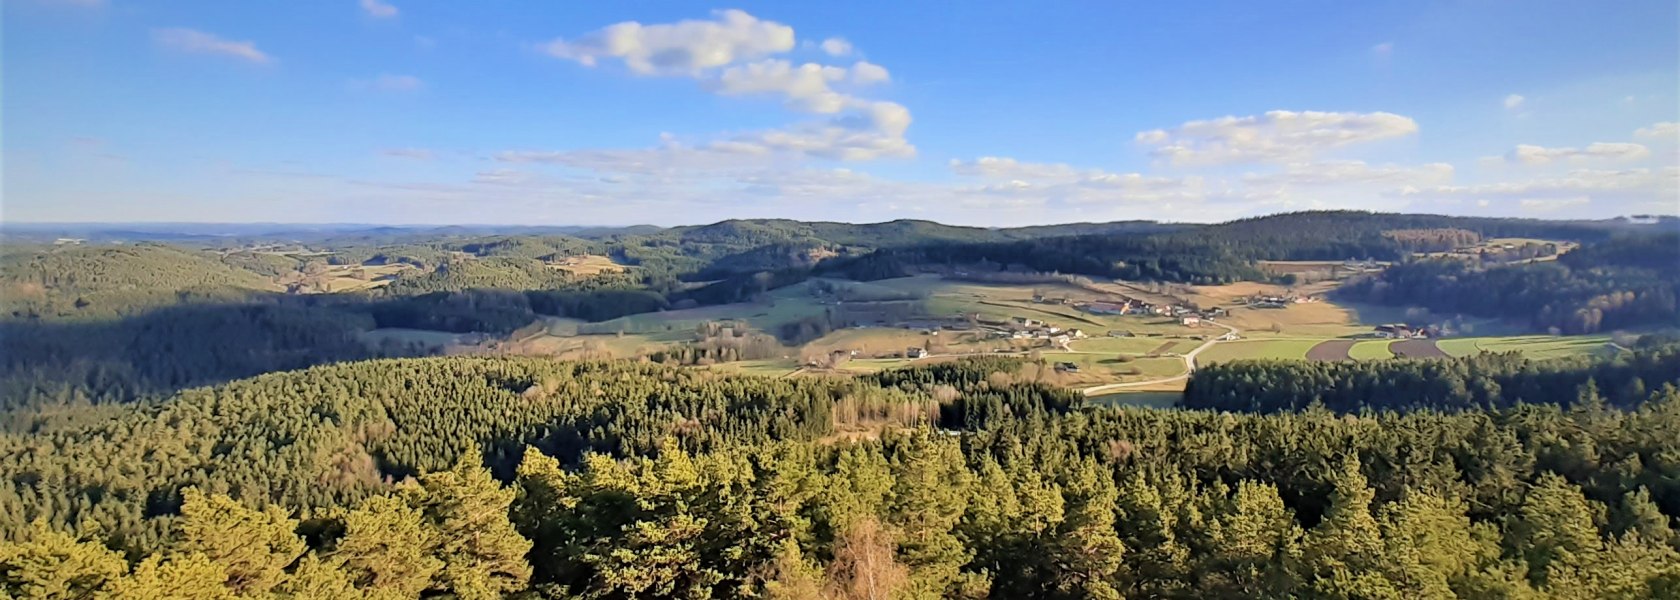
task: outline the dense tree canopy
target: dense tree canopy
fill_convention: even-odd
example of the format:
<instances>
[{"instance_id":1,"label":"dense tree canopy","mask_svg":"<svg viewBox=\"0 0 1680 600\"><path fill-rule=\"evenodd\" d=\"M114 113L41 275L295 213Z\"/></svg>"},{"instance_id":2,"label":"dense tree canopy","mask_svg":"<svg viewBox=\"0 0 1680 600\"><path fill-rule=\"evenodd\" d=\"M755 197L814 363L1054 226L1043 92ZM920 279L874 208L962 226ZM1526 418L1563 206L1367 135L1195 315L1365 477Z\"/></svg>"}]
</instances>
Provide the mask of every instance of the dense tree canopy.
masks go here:
<instances>
[{"instance_id":1,"label":"dense tree canopy","mask_svg":"<svg viewBox=\"0 0 1680 600\"><path fill-rule=\"evenodd\" d=\"M1425 307L1440 313L1457 313L1506 318L1528 324L1542 330L1552 328L1565 333L1592 333L1620 328L1680 324L1680 234L1625 236L1585 246L1562 255L1554 262L1499 265L1487 268L1458 259L1421 260L1393 266L1376 276L1348 285L1341 292L1344 297L1384 304Z\"/></svg>"},{"instance_id":2,"label":"dense tree canopy","mask_svg":"<svg viewBox=\"0 0 1680 600\"><path fill-rule=\"evenodd\" d=\"M163 589L284 597L409 597L441 593L480 599L526 588L551 597L776 597L780 598L1089 597L1661 597L1680 589L1680 556L1672 527L1680 505L1680 390L1656 390L1638 407L1525 405L1495 409L1340 417L1324 411L1267 415L1087 408L1069 391L1013 382L1011 361L969 362L890 372L863 379L765 379L630 364L560 363L531 359L449 358L352 363L277 374L189 392L86 425L4 438L0 588L13 595L87 593L136 598Z\"/></svg>"},{"instance_id":3,"label":"dense tree canopy","mask_svg":"<svg viewBox=\"0 0 1680 600\"><path fill-rule=\"evenodd\" d=\"M1624 351L1605 349L1616 354L1606 359L1585 357L1543 360L1526 359L1517 353L1496 354L1490 353L1451 359L1398 359L1363 361L1315 362L1295 360L1240 361L1202 366L1192 374L1182 402L1187 407L1237 411L1270 412L1301 410L1316 404L1337 412L1420 409L1451 410L1509 406L1519 403L1573 405L1588 388L1592 399L1630 407L1646 400L1649 391L1680 384L1680 345L1669 344Z\"/></svg>"}]
</instances>

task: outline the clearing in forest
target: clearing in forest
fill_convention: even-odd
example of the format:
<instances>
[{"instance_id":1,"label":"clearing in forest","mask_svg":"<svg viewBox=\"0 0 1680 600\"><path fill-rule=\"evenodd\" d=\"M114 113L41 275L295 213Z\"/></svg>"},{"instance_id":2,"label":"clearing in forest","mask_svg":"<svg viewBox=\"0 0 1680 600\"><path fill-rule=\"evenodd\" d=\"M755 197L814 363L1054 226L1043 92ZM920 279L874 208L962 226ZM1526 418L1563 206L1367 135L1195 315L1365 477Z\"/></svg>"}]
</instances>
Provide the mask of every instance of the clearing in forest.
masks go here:
<instances>
[{"instance_id":1,"label":"clearing in forest","mask_svg":"<svg viewBox=\"0 0 1680 600\"><path fill-rule=\"evenodd\" d=\"M576 276L590 276L605 273L613 273L625 271L628 267L615 262L609 257L601 255L579 255L561 258L549 264L551 268L565 271Z\"/></svg>"}]
</instances>

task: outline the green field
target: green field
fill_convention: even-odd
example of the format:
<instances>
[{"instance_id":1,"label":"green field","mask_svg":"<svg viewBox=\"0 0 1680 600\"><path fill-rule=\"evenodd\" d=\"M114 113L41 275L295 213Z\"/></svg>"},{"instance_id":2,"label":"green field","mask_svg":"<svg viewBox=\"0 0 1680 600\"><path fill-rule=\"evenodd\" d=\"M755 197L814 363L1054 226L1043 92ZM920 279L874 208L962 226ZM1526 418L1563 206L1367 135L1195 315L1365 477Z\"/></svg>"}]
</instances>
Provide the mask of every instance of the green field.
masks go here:
<instances>
[{"instance_id":1,"label":"green field","mask_svg":"<svg viewBox=\"0 0 1680 600\"><path fill-rule=\"evenodd\" d=\"M1357 343L1350 348L1348 353L1350 358L1356 360L1374 360L1394 358L1394 354L1389 348L1392 340L1376 340L1372 341L1362 341Z\"/></svg>"},{"instance_id":2,"label":"green field","mask_svg":"<svg viewBox=\"0 0 1680 600\"><path fill-rule=\"evenodd\" d=\"M1069 345L1072 349L1082 352L1090 352L1143 355L1152 351L1166 343L1173 342L1174 352L1181 345L1177 342L1189 341L1187 340L1173 340L1157 337L1112 338L1103 337L1072 341ZM1186 350L1193 349L1198 342L1192 342Z\"/></svg>"},{"instance_id":3,"label":"green field","mask_svg":"<svg viewBox=\"0 0 1680 600\"><path fill-rule=\"evenodd\" d=\"M1121 382L1149 380L1172 377L1185 372L1183 360L1176 358L1138 358L1123 362L1110 355L1057 352L1045 352L1040 355L1042 359L1050 363L1069 362L1079 365L1081 375L1103 377ZM1129 373L1135 369L1138 373Z\"/></svg>"},{"instance_id":4,"label":"green field","mask_svg":"<svg viewBox=\"0 0 1680 600\"><path fill-rule=\"evenodd\" d=\"M1088 397L1087 401L1093 404L1107 406L1129 406L1161 409L1175 407L1182 397L1182 392L1150 391L1127 391Z\"/></svg>"},{"instance_id":5,"label":"green field","mask_svg":"<svg viewBox=\"0 0 1680 600\"><path fill-rule=\"evenodd\" d=\"M1228 342L1216 344L1197 356L1198 364L1250 359L1272 359L1305 360L1307 351L1325 339L1269 339Z\"/></svg>"},{"instance_id":6,"label":"green field","mask_svg":"<svg viewBox=\"0 0 1680 600\"><path fill-rule=\"evenodd\" d=\"M713 364L706 368L721 372L778 377L785 376L794 372L799 368L798 360L789 358L787 359L772 359L728 362Z\"/></svg>"},{"instance_id":7,"label":"green field","mask_svg":"<svg viewBox=\"0 0 1680 600\"><path fill-rule=\"evenodd\" d=\"M1609 335L1564 336L1530 335L1526 336L1496 337L1454 338L1438 340L1437 345L1446 353L1453 356L1469 356L1483 351L1498 352L1520 351L1525 357L1539 359L1571 356L1592 355L1603 351L1610 340Z\"/></svg>"}]
</instances>

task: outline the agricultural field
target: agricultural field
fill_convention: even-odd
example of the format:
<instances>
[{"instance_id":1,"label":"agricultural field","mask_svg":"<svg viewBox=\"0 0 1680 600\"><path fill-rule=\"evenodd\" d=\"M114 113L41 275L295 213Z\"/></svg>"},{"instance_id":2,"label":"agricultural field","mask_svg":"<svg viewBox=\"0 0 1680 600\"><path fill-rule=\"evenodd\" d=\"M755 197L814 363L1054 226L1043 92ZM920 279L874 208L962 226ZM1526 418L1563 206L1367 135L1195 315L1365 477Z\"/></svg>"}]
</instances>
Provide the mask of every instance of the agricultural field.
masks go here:
<instances>
[{"instance_id":1,"label":"agricultural field","mask_svg":"<svg viewBox=\"0 0 1680 600\"><path fill-rule=\"evenodd\" d=\"M1173 353L1181 354L1195 348L1201 341L1182 339L1169 339L1158 337L1141 337L1119 338L1097 337L1081 340L1075 340L1069 344L1072 349L1079 352L1114 354L1132 354L1136 355Z\"/></svg>"},{"instance_id":2,"label":"agricultural field","mask_svg":"<svg viewBox=\"0 0 1680 600\"><path fill-rule=\"evenodd\" d=\"M288 289L295 289L302 293L334 293L360 291L379 288L387 285L401 273L413 268L411 265L398 263L394 264L370 266L356 265L327 265L320 273L308 274L298 272L290 273L278 279L276 283Z\"/></svg>"},{"instance_id":3,"label":"agricultural field","mask_svg":"<svg viewBox=\"0 0 1680 600\"><path fill-rule=\"evenodd\" d=\"M1342 337L1368 333L1371 326L1354 312L1322 297L1334 286L1327 283L1293 288L1254 282L1242 282L1217 286L1189 286L1183 300L1205 308L1224 308L1230 313L1216 321L1240 329L1245 337ZM1315 297L1318 301L1286 305L1281 308L1266 308L1250 307L1245 299L1258 295L1285 295L1295 294Z\"/></svg>"},{"instance_id":4,"label":"agricultural field","mask_svg":"<svg viewBox=\"0 0 1680 600\"><path fill-rule=\"evenodd\" d=\"M1216 344L1197 356L1198 363L1215 363L1235 360L1262 359L1305 360L1310 350L1326 340L1322 338L1278 338L1272 339L1241 340Z\"/></svg>"},{"instance_id":5,"label":"agricultural field","mask_svg":"<svg viewBox=\"0 0 1680 600\"><path fill-rule=\"evenodd\" d=\"M1123 391L1092 396L1088 397L1087 401L1095 405L1135 407L1161 409L1175 407L1182 398L1182 390L1174 391Z\"/></svg>"},{"instance_id":6,"label":"agricultural field","mask_svg":"<svg viewBox=\"0 0 1680 600\"><path fill-rule=\"evenodd\" d=\"M1435 341L1442 351L1451 356L1468 356L1482 351L1497 352L1520 351L1525 357L1538 359L1590 355L1605 351L1611 339L1609 335L1563 336L1530 335L1525 336L1449 338Z\"/></svg>"},{"instance_id":7,"label":"agricultural field","mask_svg":"<svg viewBox=\"0 0 1680 600\"><path fill-rule=\"evenodd\" d=\"M614 262L610 257L599 255L579 255L562 258L548 264L550 268L561 270L576 276L590 276L605 273L613 273L626 271L631 267Z\"/></svg>"},{"instance_id":8,"label":"agricultural field","mask_svg":"<svg viewBox=\"0 0 1680 600\"><path fill-rule=\"evenodd\" d=\"M725 373L779 377L789 376L799 371L800 365L796 359L790 358L724 362L705 366L706 369Z\"/></svg>"},{"instance_id":9,"label":"agricultural field","mask_svg":"<svg viewBox=\"0 0 1680 600\"><path fill-rule=\"evenodd\" d=\"M1363 340L1357 342L1349 349L1348 357L1354 360L1376 360L1394 358L1394 353L1390 348L1392 340Z\"/></svg>"},{"instance_id":10,"label":"agricultural field","mask_svg":"<svg viewBox=\"0 0 1680 600\"><path fill-rule=\"evenodd\" d=\"M1046 364L1038 370L1042 378L1054 378L1055 383L1077 387L1082 386L1155 380L1178 376L1185 372L1184 362L1177 358L1133 358L1123 361L1112 355L1058 352L1043 352L1038 355ZM1079 366L1079 372L1055 372L1054 365L1066 362Z\"/></svg>"}]
</instances>

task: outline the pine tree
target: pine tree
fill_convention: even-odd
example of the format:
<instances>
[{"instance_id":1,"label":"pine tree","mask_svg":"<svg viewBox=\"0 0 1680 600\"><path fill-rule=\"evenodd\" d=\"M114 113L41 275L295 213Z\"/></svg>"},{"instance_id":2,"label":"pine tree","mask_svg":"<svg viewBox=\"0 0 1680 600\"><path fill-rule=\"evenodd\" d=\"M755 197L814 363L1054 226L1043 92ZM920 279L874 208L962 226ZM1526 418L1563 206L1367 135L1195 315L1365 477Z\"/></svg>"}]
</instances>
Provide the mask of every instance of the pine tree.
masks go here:
<instances>
[{"instance_id":1,"label":"pine tree","mask_svg":"<svg viewBox=\"0 0 1680 600\"><path fill-rule=\"evenodd\" d=\"M1307 533L1303 546L1303 561L1312 578L1308 584L1316 596L1327 598L1401 598L1401 593L1385 576L1383 569L1385 565L1384 547L1379 526L1371 511L1371 505L1374 495L1361 471L1357 457L1348 456L1335 476L1329 506L1322 521Z\"/></svg>"},{"instance_id":2,"label":"pine tree","mask_svg":"<svg viewBox=\"0 0 1680 600\"><path fill-rule=\"evenodd\" d=\"M31 524L27 539L20 542L0 541L0 597L59 599L92 598L110 590L115 582L127 574L128 565L121 555L96 542L77 539L70 535L50 529L43 520Z\"/></svg>"},{"instance_id":3,"label":"pine tree","mask_svg":"<svg viewBox=\"0 0 1680 600\"><path fill-rule=\"evenodd\" d=\"M438 534L426 521L422 512L403 498L392 496L377 496L367 500L344 517L344 534L337 544L331 558L343 561L344 568L357 588L372 596L395 598L413 598L432 585L433 578L445 565L434 556Z\"/></svg>"},{"instance_id":4,"label":"pine tree","mask_svg":"<svg viewBox=\"0 0 1680 600\"><path fill-rule=\"evenodd\" d=\"M524 589L531 576L531 568L524 558L532 544L517 532L509 519L509 508L515 496L515 490L502 488L476 460L472 454L462 458L452 470L423 476L419 482L425 494L417 496L425 517L437 529L434 556L442 561L444 567L436 574L441 587L466 600L487 600L501 597L502 593Z\"/></svg>"},{"instance_id":5,"label":"pine tree","mask_svg":"<svg viewBox=\"0 0 1680 600\"><path fill-rule=\"evenodd\" d=\"M1240 483L1214 521L1210 537L1214 554L1208 560L1202 576L1209 581L1217 595L1276 598L1287 597L1296 583L1290 569L1299 560L1302 531L1281 498L1275 485L1245 480Z\"/></svg>"},{"instance_id":6,"label":"pine tree","mask_svg":"<svg viewBox=\"0 0 1680 600\"><path fill-rule=\"evenodd\" d=\"M153 600L163 598L175 600L231 600L237 597L224 583L230 578L226 568L204 554L193 552L177 552L166 555L154 555L145 559L135 567L131 576L117 581L113 588L112 598L123 600Z\"/></svg>"},{"instance_id":7,"label":"pine tree","mask_svg":"<svg viewBox=\"0 0 1680 600\"><path fill-rule=\"evenodd\" d=\"M1109 474L1093 460L1087 458L1075 466L1063 485L1067 508L1066 515L1057 532L1051 558L1053 571L1050 580L1055 597L1113 599L1123 597L1117 588L1116 576L1122 565L1126 547L1116 532L1114 507L1119 495Z\"/></svg>"},{"instance_id":8,"label":"pine tree","mask_svg":"<svg viewBox=\"0 0 1680 600\"><path fill-rule=\"evenodd\" d=\"M246 595L263 593L275 587L285 575L284 570L305 551L305 541L296 534L297 524L279 507L271 505L262 511L252 510L223 495L206 496L195 487L182 490L183 502L178 528L182 539L175 548L177 552L201 553L225 569L228 577L226 584L235 594Z\"/></svg>"}]
</instances>

